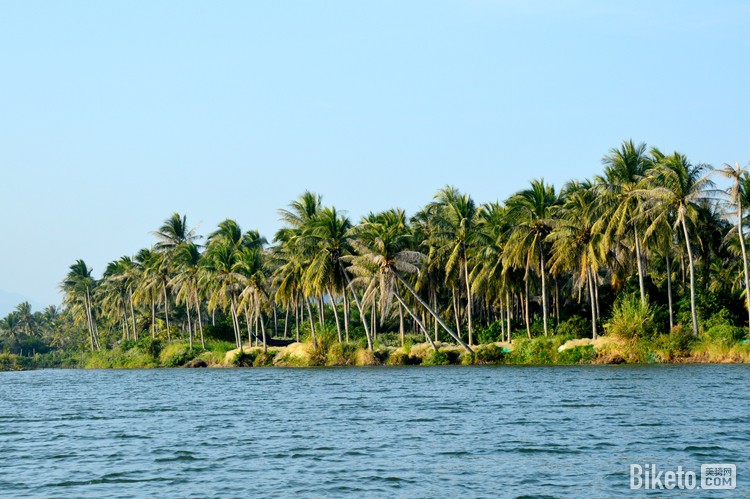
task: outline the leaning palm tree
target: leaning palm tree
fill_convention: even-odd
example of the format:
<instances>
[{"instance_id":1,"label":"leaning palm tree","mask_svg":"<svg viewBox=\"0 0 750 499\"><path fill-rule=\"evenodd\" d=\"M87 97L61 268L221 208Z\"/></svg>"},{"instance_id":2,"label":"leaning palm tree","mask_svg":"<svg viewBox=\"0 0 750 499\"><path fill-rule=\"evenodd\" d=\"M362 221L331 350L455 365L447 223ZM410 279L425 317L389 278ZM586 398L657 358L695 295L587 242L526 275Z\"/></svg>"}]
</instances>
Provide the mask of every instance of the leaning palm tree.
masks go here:
<instances>
[{"instance_id":1,"label":"leaning palm tree","mask_svg":"<svg viewBox=\"0 0 750 499\"><path fill-rule=\"evenodd\" d=\"M471 349L416 292L402 274L416 274L419 270L419 266L425 257L422 253L412 250L411 233L407 225L403 210L391 210L364 220L358 227L355 238L352 243L357 255L347 258L351 263L350 269L357 279L367 283L366 295L373 296L378 293L381 317L389 310L394 298L404 307L410 310L398 291L397 283L401 283L417 300L467 352L472 353ZM413 317L417 315L410 311Z\"/></svg>"},{"instance_id":2,"label":"leaning palm tree","mask_svg":"<svg viewBox=\"0 0 750 499\"><path fill-rule=\"evenodd\" d=\"M551 229L553 215L559 204L559 199L555 192L554 186L548 185L542 180L531 180L531 187L514 194L507 202L508 216L515 226L511 231L507 244L506 254L509 263L525 270L525 279L527 287L526 295L528 300L528 282L531 269L537 270L541 278L542 305L544 334L548 336L548 320L545 251L544 242Z\"/></svg>"},{"instance_id":3,"label":"leaning palm tree","mask_svg":"<svg viewBox=\"0 0 750 499\"><path fill-rule=\"evenodd\" d=\"M743 225L743 206L742 199L744 181L749 178L748 171L750 163L742 167L736 161L734 166L725 163L720 169L715 170L716 173L728 179L732 182L726 192L730 213L733 211L736 218L736 231L740 244L742 263L744 275L745 293L745 303L748 313L748 328L750 328L750 274L748 270L748 264Z\"/></svg>"},{"instance_id":4,"label":"leaning palm tree","mask_svg":"<svg viewBox=\"0 0 750 499\"><path fill-rule=\"evenodd\" d=\"M647 204L646 214L652 225L661 223L670 213L674 213L674 224L682 229L688 258L692 327L694 336L698 334L698 324L695 300L695 291L694 260L688 223L695 224L700 214L700 201L706 197L709 189L713 187L713 183L704 173L711 168L707 165L690 163L686 156L676 152L667 157L654 148L652 154L657 162L648 175L649 188L638 193Z\"/></svg>"}]
</instances>

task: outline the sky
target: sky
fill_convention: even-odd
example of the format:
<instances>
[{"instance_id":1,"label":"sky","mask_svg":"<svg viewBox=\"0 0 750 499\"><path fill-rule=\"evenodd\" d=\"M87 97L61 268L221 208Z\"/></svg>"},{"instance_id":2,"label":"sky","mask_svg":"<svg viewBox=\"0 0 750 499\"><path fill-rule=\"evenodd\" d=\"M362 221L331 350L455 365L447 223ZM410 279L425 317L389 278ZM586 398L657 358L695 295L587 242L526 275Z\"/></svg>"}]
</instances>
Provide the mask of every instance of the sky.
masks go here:
<instances>
[{"instance_id":1,"label":"sky","mask_svg":"<svg viewBox=\"0 0 750 499\"><path fill-rule=\"evenodd\" d=\"M480 202L502 201L537 177L557 185L601 173L601 157L627 139L686 154L692 161L716 164L750 161L750 73L749 2L739 1L450 0L162 1L0 0L0 317L24 299L37 308L62 302L58 286L73 261L83 258L99 277L106 263L155 243L152 233L173 211L183 214L206 235L224 218L234 218L244 230L257 229L270 240L280 225L277 211L308 189L356 220L368 213L399 206L412 215L442 187L451 184Z\"/></svg>"}]
</instances>

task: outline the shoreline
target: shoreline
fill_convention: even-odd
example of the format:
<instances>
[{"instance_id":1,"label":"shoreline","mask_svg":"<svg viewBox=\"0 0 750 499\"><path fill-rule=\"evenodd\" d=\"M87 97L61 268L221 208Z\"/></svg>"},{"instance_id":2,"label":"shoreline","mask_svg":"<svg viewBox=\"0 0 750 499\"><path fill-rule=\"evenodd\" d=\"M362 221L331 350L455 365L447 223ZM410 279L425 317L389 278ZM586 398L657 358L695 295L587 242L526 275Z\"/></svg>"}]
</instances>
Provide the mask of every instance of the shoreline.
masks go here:
<instances>
[{"instance_id":1,"label":"shoreline","mask_svg":"<svg viewBox=\"0 0 750 499\"><path fill-rule=\"evenodd\" d=\"M48 354L25 357L7 353L0 354L0 371L29 370L52 368L94 369L190 368L295 367L435 366L444 365L505 365L528 366L577 365L732 364L750 364L750 342L746 341L734 344L695 339L692 344L673 347L601 336L597 340L536 337L532 340L518 339L512 343L498 342L472 346L472 355L457 345L438 342L436 351L427 343L408 344L403 347L379 346L371 351L355 344L323 341L316 346L309 342L295 343L282 347L268 347L265 353L262 346L246 346L222 350L214 345L208 350L189 350L187 343L177 342L146 352L134 347L125 351L119 348L96 352L72 353L67 356Z\"/></svg>"}]
</instances>

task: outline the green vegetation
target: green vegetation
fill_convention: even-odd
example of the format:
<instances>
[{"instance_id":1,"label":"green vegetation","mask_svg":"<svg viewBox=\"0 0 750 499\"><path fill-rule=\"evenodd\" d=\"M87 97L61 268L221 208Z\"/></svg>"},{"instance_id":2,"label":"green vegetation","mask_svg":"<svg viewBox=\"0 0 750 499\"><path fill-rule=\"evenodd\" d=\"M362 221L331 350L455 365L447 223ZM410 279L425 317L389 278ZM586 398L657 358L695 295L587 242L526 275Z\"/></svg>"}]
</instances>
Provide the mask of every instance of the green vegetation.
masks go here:
<instances>
[{"instance_id":1,"label":"green vegetation","mask_svg":"<svg viewBox=\"0 0 750 499\"><path fill-rule=\"evenodd\" d=\"M204 238L188 225L186 216L174 213L154 233L154 246L110 262L98 278L82 259L72 263L61 283L65 306L35 311L25 302L0 321L0 370L80 366L89 367L268 366L504 364L567 364L613 362L744 362L748 357L749 286L744 226L750 201L750 176L745 167L724 165L719 170L689 161L685 156L626 141L603 156L603 174L590 180L568 182L559 190L540 179L501 202L480 203L448 185L410 219L400 208L367 215L355 224L336 208L323 206L321 196L306 192L279 212L282 226L270 243L255 230L243 230L235 220L226 219ZM713 181L722 178L726 189L717 189Z\"/></svg>"}]
</instances>

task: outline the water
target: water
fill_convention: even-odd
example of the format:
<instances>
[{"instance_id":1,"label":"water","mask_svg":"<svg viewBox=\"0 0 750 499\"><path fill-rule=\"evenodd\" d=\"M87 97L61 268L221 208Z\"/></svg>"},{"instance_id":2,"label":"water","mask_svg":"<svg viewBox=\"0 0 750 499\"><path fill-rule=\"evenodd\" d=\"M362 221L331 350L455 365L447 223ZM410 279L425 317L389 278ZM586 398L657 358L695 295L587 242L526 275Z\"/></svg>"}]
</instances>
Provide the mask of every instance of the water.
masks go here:
<instances>
[{"instance_id":1,"label":"water","mask_svg":"<svg viewBox=\"0 0 750 499\"><path fill-rule=\"evenodd\" d=\"M387 368L80 371L64 370L0 373L0 495L6 497L321 497L346 495L392 497L621 497L629 494L629 463L699 470L701 463L736 463L739 477L737 490L711 496L750 498L750 394L750 368L740 365L686 365L680 366L481 367ZM700 491L683 491L684 497L700 497Z\"/></svg>"}]
</instances>

